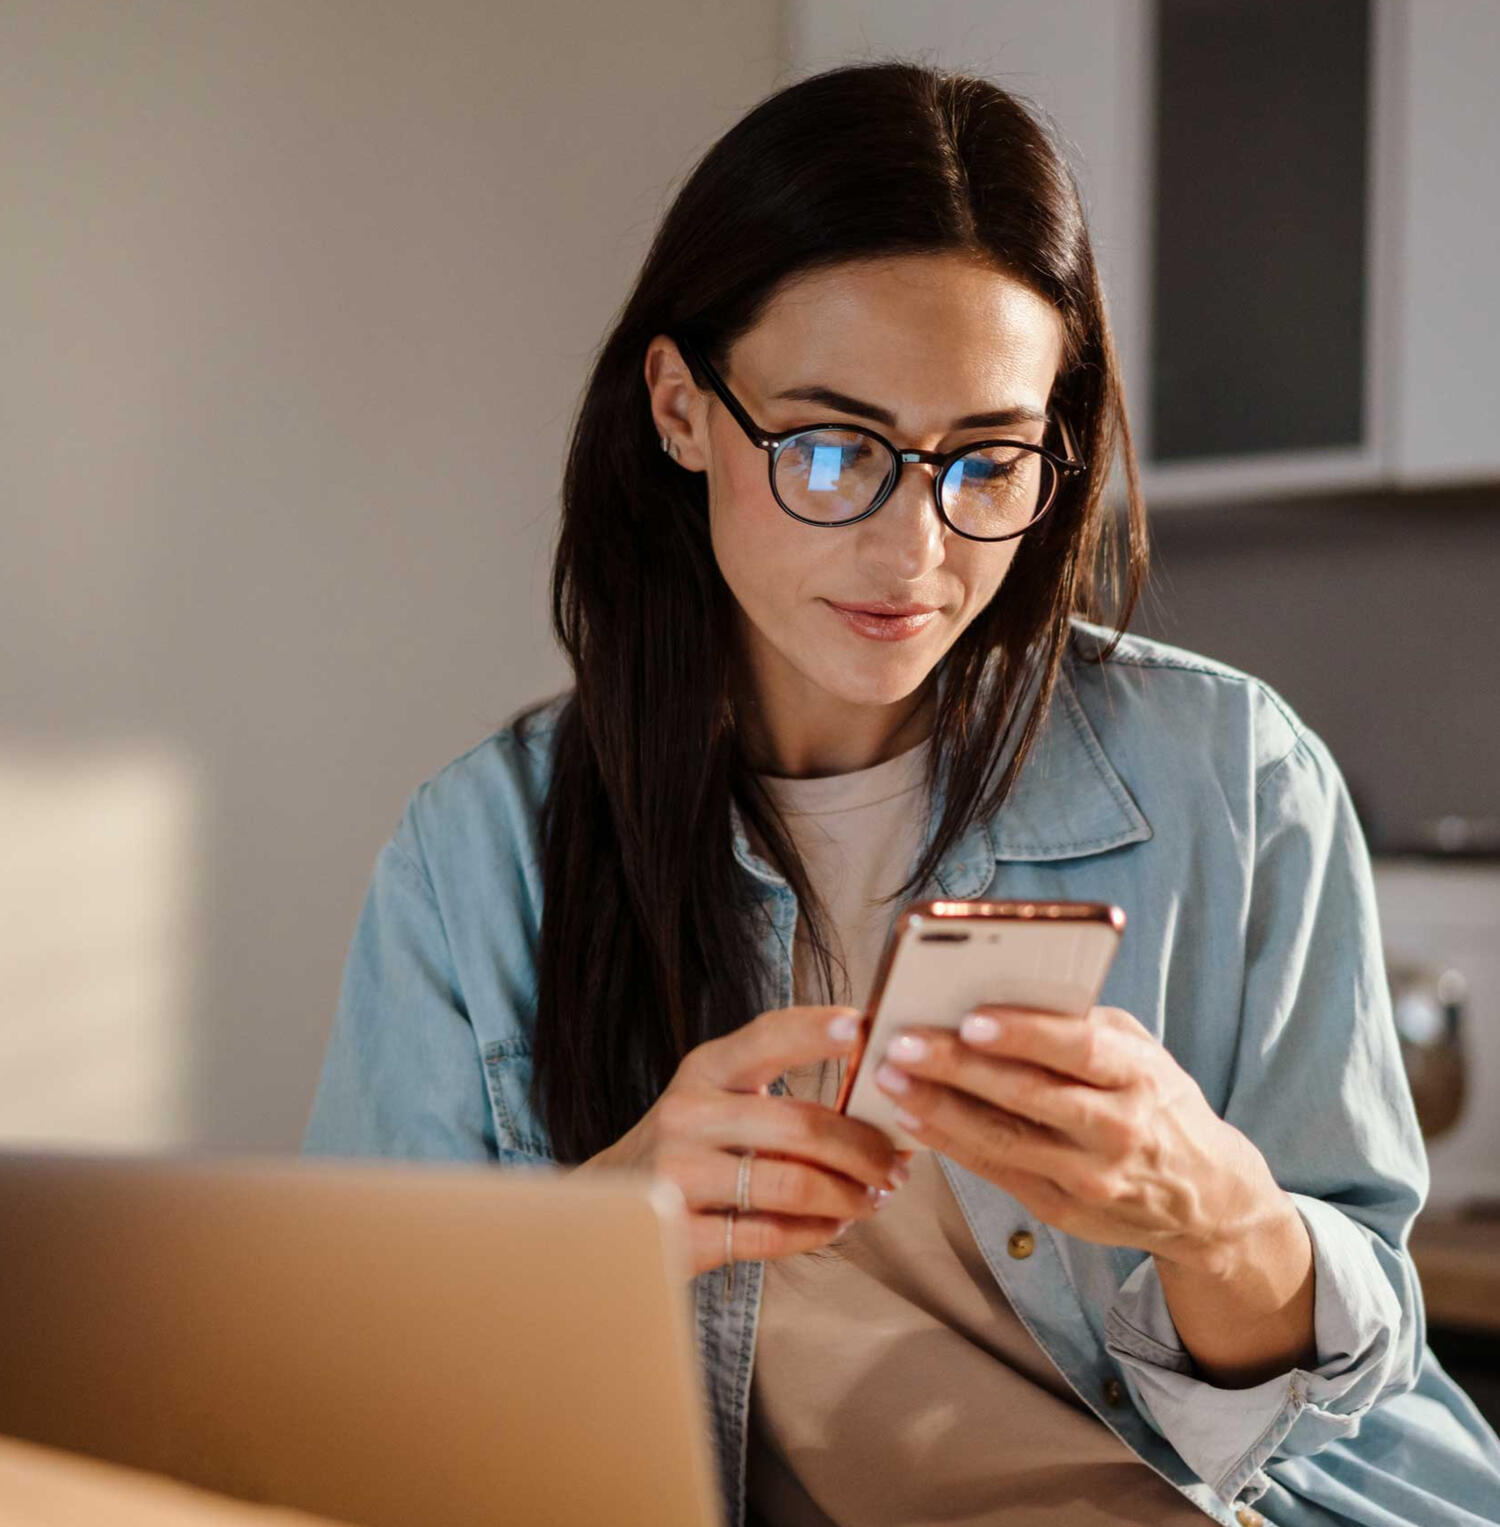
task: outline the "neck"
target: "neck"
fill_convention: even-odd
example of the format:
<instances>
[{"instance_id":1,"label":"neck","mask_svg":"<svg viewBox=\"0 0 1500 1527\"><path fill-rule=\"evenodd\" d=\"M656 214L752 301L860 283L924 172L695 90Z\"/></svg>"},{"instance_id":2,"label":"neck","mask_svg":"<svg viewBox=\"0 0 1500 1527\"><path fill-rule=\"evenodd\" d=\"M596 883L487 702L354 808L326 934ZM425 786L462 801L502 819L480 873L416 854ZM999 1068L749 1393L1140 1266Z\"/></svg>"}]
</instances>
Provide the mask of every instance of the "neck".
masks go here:
<instances>
[{"instance_id":1,"label":"neck","mask_svg":"<svg viewBox=\"0 0 1500 1527\"><path fill-rule=\"evenodd\" d=\"M850 773L882 763L912 748L931 735L936 721L937 684L934 673L912 694L893 704L881 706L838 704L821 695L821 702L801 707L768 705L762 695L748 696L737 708L748 757L754 771L783 778L815 778Z\"/></svg>"}]
</instances>

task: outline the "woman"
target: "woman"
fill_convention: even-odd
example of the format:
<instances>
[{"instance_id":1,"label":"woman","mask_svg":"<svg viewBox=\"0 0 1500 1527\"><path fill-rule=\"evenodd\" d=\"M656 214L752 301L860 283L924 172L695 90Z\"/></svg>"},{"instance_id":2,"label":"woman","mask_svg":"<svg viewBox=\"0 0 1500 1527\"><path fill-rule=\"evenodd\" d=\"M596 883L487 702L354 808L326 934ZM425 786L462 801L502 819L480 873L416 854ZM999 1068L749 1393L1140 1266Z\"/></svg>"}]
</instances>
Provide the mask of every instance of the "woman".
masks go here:
<instances>
[{"instance_id":1,"label":"woman","mask_svg":"<svg viewBox=\"0 0 1500 1527\"><path fill-rule=\"evenodd\" d=\"M648 1169L676 1181L689 1208L702 1355L730 1524L1230 1522L1466 1524L1500 1520L1500 1443L1430 1354L1406 1234L1427 1190L1425 1160L1391 1025L1367 853L1340 774L1323 744L1265 684L1210 659L1123 634L1146 573L1144 512L1100 287L1076 190L1064 163L1020 103L989 82L893 62L830 71L772 95L714 145L677 195L589 382L568 459L553 608L577 687L523 713L419 787L374 867L306 1140L307 1150ZM1111 900L1129 916L1124 943L1088 1024L997 1008L882 1058L881 1085L905 1107L916 1152L831 1109L879 948L900 904L917 895ZM1104 497L1116 448L1126 469L1124 546Z\"/></svg>"}]
</instances>

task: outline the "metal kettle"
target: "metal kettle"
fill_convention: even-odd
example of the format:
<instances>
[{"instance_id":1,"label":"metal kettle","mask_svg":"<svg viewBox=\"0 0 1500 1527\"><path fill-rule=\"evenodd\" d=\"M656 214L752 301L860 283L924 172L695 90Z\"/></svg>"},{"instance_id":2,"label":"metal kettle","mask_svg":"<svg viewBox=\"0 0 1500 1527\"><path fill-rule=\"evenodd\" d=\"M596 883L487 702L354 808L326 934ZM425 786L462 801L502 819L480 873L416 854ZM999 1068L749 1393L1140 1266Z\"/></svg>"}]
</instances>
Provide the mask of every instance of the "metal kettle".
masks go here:
<instances>
[{"instance_id":1,"label":"metal kettle","mask_svg":"<svg viewBox=\"0 0 1500 1527\"><path fill-rule=\"evenodd\" d=\"M1387 977L1403 1063L1410 1083L1423 1136L1429 1141L1450 1130L1462 1114L1467 1089L1464 1038L1468 985L1460 970L1420 963L1387 962Z\"/></svg>"}]
</instances>

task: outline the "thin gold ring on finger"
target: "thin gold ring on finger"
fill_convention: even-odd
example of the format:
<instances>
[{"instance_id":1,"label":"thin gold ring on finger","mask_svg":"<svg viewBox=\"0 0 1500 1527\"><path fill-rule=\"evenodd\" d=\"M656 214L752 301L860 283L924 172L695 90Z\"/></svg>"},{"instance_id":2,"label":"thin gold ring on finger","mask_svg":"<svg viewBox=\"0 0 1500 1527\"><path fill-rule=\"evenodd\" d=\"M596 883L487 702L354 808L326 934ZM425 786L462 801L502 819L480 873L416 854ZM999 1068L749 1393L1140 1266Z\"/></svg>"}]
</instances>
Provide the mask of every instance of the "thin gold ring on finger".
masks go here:
<instances>
[{"instance_id":1,"label":"thin gold ring on finger","mask_svg":"<svg viewBox=\"0 0 1500 1527\"><path fill-rule=\"evenodd\" d=\"M725 1214L725 1274L722 1298L726 1303L733 1289L733 1231L736 1212L750 1213L749 1192L749 1175L752 1159L755 1153L753 1149L742 1155L737 1179L736 1198L737 1208L730 1208Z\"/></svg>"}]
</instances>

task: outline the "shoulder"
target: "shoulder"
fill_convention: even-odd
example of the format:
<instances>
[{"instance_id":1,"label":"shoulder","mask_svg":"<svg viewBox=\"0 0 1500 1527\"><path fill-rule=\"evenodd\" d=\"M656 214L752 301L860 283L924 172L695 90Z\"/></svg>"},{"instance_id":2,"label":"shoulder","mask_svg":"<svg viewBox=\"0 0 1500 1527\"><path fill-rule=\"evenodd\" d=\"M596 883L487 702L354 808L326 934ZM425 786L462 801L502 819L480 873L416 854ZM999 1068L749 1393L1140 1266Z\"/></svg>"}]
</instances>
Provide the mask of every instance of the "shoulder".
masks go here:
<instances>
[{"instance_id":1,"label":"shoulder","mask_svg":"<svg viewBox=\"0 0 1500 1527\"><path fill-rule=\"evenodd\" d=\"M500 726L419 783L411 793L395 835L396 843L434 879L463 874L463 861L477 853L493 858L502 849L520 850L533 870L539 857L539 818L547 793L556 728L574 690L570 689L524 706L507 717Z\"/></svg>"},{"instance_id":2,"label":"shoulder","mask_svg":"<svg viewBox=\"0 0 1500 1527\"><path fill-rule=\"evenodd\" d=\"M1074 617L1063 667L1067 677L1105 752L1122 768L1134 772L1162 768L1240 773L1255 793L1300 754L1326 755L1325 747L1285 698L1265 680L1212 656L1126 631L1106 659L1103 649L1115 634L1113 629Z\"/></svg>"}]
</instances>

